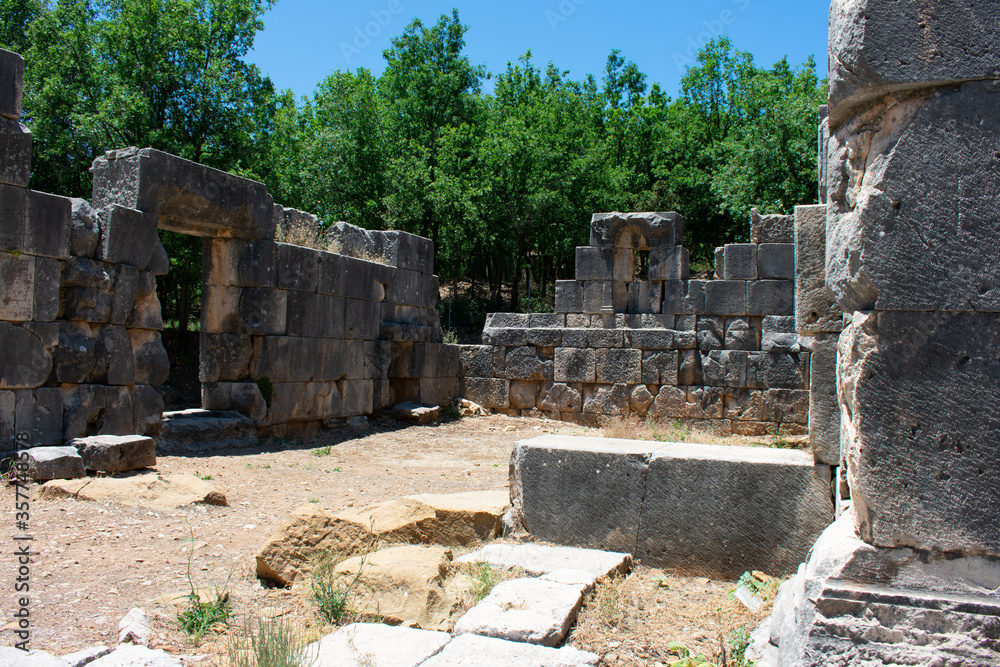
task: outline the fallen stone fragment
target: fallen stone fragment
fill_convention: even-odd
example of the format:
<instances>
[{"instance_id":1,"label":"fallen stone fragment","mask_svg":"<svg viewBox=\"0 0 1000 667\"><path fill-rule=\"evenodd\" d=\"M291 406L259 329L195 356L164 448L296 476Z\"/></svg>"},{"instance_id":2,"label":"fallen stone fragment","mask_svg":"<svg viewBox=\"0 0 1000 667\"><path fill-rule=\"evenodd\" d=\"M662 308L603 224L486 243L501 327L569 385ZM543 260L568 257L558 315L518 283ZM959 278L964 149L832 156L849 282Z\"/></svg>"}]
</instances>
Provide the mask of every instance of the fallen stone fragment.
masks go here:
<instances>
[{"instance_id":1,"label":"fallen stone fragment","mask_svg":"<svg viewBox=\"0 0 1000 667\"><path fill-rule=\"evenodd\" d=\"M457 405L460 415L464 417L473 416L487 416L488 412L484 407L475 402L464 399L458 399Z\"/></svg>"},{"instance_id":2,"label":"fallen stone fragment","mask_svg":"<svg viewBox=\"0 0 1000 667\"><path fill-rule=\"evenodd\" d=\"M630 554L569 547L544 546L525 544L491 544L458 559L459 563L485 562L498 567L506 568L519 567L531 576L541 576L560 570L581 570L598 576L609 576L615 573L627 573L632 567L632 558Z\"/></svg>"},{"instance_id":3,"label":"fallen stone fragment","mask_svg":"<svg viewBox=\"0 0 1000 667\"><path fill-rule=\"evenodd\" d=\"M522 578L507 581L497 585L488 596L464 615L455 626L455 635L473 634L554 647L561 643L577 616L586 590L586 584L571 585L533 578Z\"/></svg>"},{"instance_id":4,"label":"fallen stone fragment","mask_svg":"<svg viewBox=\"0 0 1000 667\"><path fill-rule=\"evenodd\" d=\"M455 494L418 495L384 502L357 509L349 509L336 514L313 504L303 506L294 511L272 534L257 556L257 576L287 587L311 569L311 560L320 549L332 549L342 553L352 553L370 544L377 538L384 542L402 542L415 544L467 545L491 539L499 534L501 517L507 505L505 490Z\"/></svg>"},{"instance_id":5,"label":"fallen stone fragment","mask_svg":"<svg viewBox=\"0 0 1000 667\"><path fill-rule=\"evenodd\" d=\"M87 470L111 473L131 471L156 465L156 443L152 438L134 435L130 436L101 435L69 440L65 445L75 448L79 453Z\"/></svg>"},{"instance_id":6,"label":"fallen stone fragment","mask_svg":"<svg viewBox=\"0 0 1000 667\"><path fill-rule=\"evenodd\" d=\"M85 477L86 473L83 459L74 447L65 446L61 447L36 447L29 449L21 454L28 459L28 474L34 481L46 481L54 479L75 479Z\"/></svg>"},{"instance_id":7,"label":"fallen stone fragment","mask_svg":"<svg viewBox=\"0 0 1000 667\"><path fill-rule=\"evenodd\" d=\"M191 475L161 476L157 472L124 478L102 478L71 480L55 480L45 483L39 491L39 498L46 500L65 498L90 501L115 501L124 505L166 509L182 507L193 504L228 506L228 500L210 483Z\"/></svg>"},{"instance_id":8,"label":"fallen stone fragment","mask_svg":"<svg viewBox=\"0 0 1000 667\"><path fill-rule=\"evenodd\" d=\"M129 644L123 644L109 654L90 663L88 667L183 667L183 662L162 650Z\"/></svg>"},{"instance_id":9,"label":"fallen stone fragment","mask_svg":"<svg viewBox=\"0 0 1000 667\"><path fill-rule=\"evenodd\" d=\"M140 608L132 608L119 623L119 644L128 643L145 646L148 646L150 634L150 628L148 619L144 611Z\"/></svg>"},{"instance_id":10,"label":"fallen stone fragment","mask_svg":"<svg viewBox=\"0 0 1000 667\"><path fill-rule=\"evenodd\" d=\"M0 647L0 667L67 667L68 663L61 659L45 651L33 650L26 652L20 649L13 647Z\"/></svg>"},{"instance_id":11,"label":"fallen stone fragment","mask_svg":"<svg viewBox=\"0 0 1000 667\"><path fill-rule=\"evenodd\" d=\"M113 650L102 645L98 645L68 654L60 658L71 667L84 667L99 658L109 655Z\"/></svg>"},{"instance_id":12,"label":"fallen stone fragment","mask_svg":"<svg viewBox=\"0 0 1000 667\"><path fill-rule=\"evenodd\" d=\"M421 663L421 667L476 667L484 665L502 665L506 667L596 667L601 659L599 655L567 647L556 649L518 642L514 642L468 634L464 634L452 640L437 654L425 662Z\"/></svg>"},{"instance_id":13,"label":"fallen stone fragment","mask_svg":"<svg viewBox=\"0 0 1000 667\"><path fill-rule=\"evenodd\" d=\"M440 407L436 406L423 405L415 403L409 402L393 406L391 413L394 419L416 425L425 425L436 421L440 415Z\"/></svg>"},{"instance_id":14,"label":"fallen stone fragment","mask_svg":"<svg viewBox=\"0 0 1000 667\"><path fill-rule=\"evenodd\" d=\"M306 647L306 655L314 661L310 665L321 666L334 665L342 667L415 667L439 651L452 637L447 633L379 624L353 624L343 627Z\"/></svg>"}]
</instances>

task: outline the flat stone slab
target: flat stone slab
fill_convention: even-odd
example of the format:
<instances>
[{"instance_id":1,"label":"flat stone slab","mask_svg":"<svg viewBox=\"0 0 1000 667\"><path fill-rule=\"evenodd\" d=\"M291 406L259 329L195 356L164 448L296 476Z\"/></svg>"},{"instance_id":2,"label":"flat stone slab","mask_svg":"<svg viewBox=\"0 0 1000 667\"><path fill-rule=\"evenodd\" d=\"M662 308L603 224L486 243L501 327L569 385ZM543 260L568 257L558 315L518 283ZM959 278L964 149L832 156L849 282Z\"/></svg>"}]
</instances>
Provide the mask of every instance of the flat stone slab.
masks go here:
<instances>
[{"instance_id":1,"label":"flat stone slab","mask_svg":"<svg viewBox=\"0 0 1000 667\"><path fill-rule=\"evenodd\" d=\"M311 661L308 667L415 667L442 649L452 639L448 633L379 624L350 624L306 647L306 654Z\"/></svg>"},{"instance_id":2,"label":"flat stone slab","mask_svg":"<svg viewBox=\"0 0 1000 667\"><path fill-rule=\"evenodd\" d=\"M567 647L557 649L531 644L508 641L468 634L457 637L450 642L437 654L421 664L421 667L481 667L485 665L502 665L506 667L596 667L601 659L599 655Z\"/></svg>"},{"instance_id":3,"label":"flat stone slab","mask_svg":"<svg viewBox=\"0 0 1000 667\"><path fill-rule=\"evenodd\" d=\"M391 412L392 417L397 420L416 425L424 425L432 423L438 419L441 411L439 406L424 405L412 402L408 402L395 405L392 407Z\"/></svg>"},{"instance_id":4,"label":"flat stone slab","mask_svg":"<svg viewBox=\"0 0 1000 667\"><path fill-rule=\"evenodd\" d=\"M111 473L123 472L156 466L156 443L152 438L136 435L124 436L101 435L69 440L66 446L75 448L81 457L87 470Z\"/></svg>"},{"instance_id":5,"label":"flat stone slab","mask_svg":"<svg viewBox=\"0 0 1000 667\"><path fill-rule=\"evenodd\" d=\"M68 667L69 663L45 651L33 650L27 652L14 647L0 647L0 667Z\"/></svg>"},{"instance_id":6,"label":"flat stone slab","mask_svg":"<svg viewBox=\"0 0 1000 667\"><path fill-rule=\"evenodd\" d=\"M233 411L192 409L164 413L159 432L159 441L163 451L207 450L227 447L233 443L242 444L257 437L257 430L253 421L239 412Z\"/></svg>"},{"instance_id":7,"label":"flat stone slab","mask_svg":"<svg viewBox=\"0 0 1000 667\"><path fill-rule=\"evenodd\" d=\"M456 635L473 634L520 642L554 647L561 643L577 617L587 586L582 584L572 585L533 578L522 578L504 582L496 586L489 595L460 618L454 629Z\"/></svg>"},{"instance_id":8,"label":"flat stone slab","mask_svg":"<svg viewBox=\"0 0 1000 667\"><path fill-rule=\"evenodd\" d=\"M591 575L595 579L617 573L626 573L631 569L632 559L630 554L561 546L545 546L525 544L505 544L495 543L457 559L458 563L485 562L497 567L508 568L519 567L531 576L541 576L565 570L573 570Z\"/></svg>"},{"instance_id":9,"label":"flat stone slab","mask_svg":"<svg viewBox=\"0 0 1000 667\"><path fill-rule=\"evenodd\" d=\"M68 446L56 447L36 447L26 450L21 454L27 458L28 464L28 473L34 481L46 481L54 479L74 479L86 477L86 470L83 459L74 447Z\"/></svg>"},{"instance_id":10,"label":"flat stone slab","mask_svg":"<svg viewBox=\"0 0 1000 667\"><path fill-rule=\"evenodd\" d=\"M210 483L191 475L180 475L164 476L154 472L122 478L94 478L71 480L54 480L44 483L39 491L39 498L46 500L69 498L85 501L115 501L125 505L168 509L200 504L228 506L227 498Z\"/></svg>"},{"instance_id":11,"label":"flat stone slab","mask_svg":"<svg viewBox=\"0 0 1000 667\"><path fill-rule=\"evenodd\" d=\"M183 662L178 658L171 655L160 649L151 649L143 646L128 644L122 644L109 654L88 663L88 667L183 667Z\"/></svg>"}]
</instances>

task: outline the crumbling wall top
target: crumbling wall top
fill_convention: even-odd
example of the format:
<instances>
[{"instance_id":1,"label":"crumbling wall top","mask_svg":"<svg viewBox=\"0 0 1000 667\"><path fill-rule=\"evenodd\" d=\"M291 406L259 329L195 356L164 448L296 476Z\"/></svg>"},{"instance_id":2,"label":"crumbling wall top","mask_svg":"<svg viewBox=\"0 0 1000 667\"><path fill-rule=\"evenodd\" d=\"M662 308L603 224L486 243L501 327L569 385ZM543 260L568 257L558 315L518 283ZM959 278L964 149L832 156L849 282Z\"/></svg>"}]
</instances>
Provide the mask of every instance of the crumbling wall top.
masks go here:
<instances>
[{"instance_id":1,"label":"crumbling wall top","mask_svg":"<svg viewBox=\"0 0 1000 667\"><path fill-rule=\"evenodd\" d=\"M596 247L627 247L638 250L644 250L660 246L681 245L683 240L685 219L679 214L674 212L650 212L630 213L612 212L594 214L592 218L590 245ZM629 231L634 232L630 237L622 238ZM634 234L640 232L641 236Z\"/></svg>"}]
</instances>

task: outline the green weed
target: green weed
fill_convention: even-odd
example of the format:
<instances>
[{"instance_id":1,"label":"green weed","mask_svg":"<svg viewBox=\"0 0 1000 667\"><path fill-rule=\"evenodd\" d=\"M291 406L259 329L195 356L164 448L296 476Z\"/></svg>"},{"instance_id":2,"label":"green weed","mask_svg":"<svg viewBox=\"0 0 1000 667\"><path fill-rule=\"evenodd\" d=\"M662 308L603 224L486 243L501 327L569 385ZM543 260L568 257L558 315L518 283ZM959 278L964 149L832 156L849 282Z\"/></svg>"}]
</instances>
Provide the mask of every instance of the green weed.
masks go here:
<instances>
[{"instance_id":1,"label":"green weed","mask_svg":"<svg viewBox=\"0 0 1000 667\"><path fill-rule=\"evenodd\" d=\"M257 617L254 629L247 618L241 632L230 634L228 649L229 664L233 667L303 667L311 662L307 658L306 643L301 635L290 622L282 619L266 619Z\"/></svg>"},{"instance_id":2,"label":"green weed","mask_svg":"<svg viewBox=\"0 0 1000 667\"><path fill-rule=\"evenodd\" d=\"M332 452L332 446L325 446L327 447L318 448L313 450L311 455L318 457L329 456Z\"/></svg>"}]
</instances>

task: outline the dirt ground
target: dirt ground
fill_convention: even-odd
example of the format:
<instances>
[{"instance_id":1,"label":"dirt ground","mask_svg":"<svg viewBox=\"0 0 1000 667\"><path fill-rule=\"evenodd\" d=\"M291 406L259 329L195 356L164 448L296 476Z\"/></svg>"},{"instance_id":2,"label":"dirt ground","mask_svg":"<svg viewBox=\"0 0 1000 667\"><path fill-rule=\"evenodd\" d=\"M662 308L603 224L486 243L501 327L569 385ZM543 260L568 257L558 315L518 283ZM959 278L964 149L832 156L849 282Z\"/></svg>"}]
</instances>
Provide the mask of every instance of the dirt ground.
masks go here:
<instances>
[{"instance_id":1,"label":"dirt ground","mask_svg":"<svg viewBox=\"0 0 1000 667\"><path fill-rule=\"evenodd\" d=\"M328 632L295 592L264 587L255 575L255 555L275 526L295 508L312 501L335 511L417 493L443 493L506 488L509 456L516 441L546 433L598 435L602 432L560 422L495 415L450 421L426 427L405 427L393 420L372 420L368 434L358 434L345 427L321 433L314 442L262 441L253 449L223 451L212 455L158 458L157 471L163 474L196 474L211 481L228 499L229 507L196 506L166 511L74 500L41 501L32 490L29 531L37 555L31 569L31 647L62 655L94 644L115 645L119 620L133 607L142 607L150 617L153 633L152 646L182 656L189 665L225 664L228 630L220 625L196 646L176 625L177 606L165 600L189 591L189 579L201 590L228 590L237 618L249 614L287 617L314 638ZM677 639L711 657L718 653L722 634L732 623L733 610L725 595L735 584L682 577L640 567L627 579L617 583L611 599L628 603L609 614L596 599L587 604L568 643L603 654L607 665L658 665L675 658L665 644ZM16 598L12 588L17 568L9 548L0 564L0 582L7 592L0 600L3 618L11 618ZM15 534L14 488L4 485L2 493L9 536ZM17 641L13 622L0 629L0 643L10 646Z\"/></svg>"}]
</instances>

